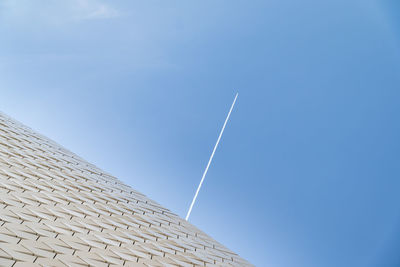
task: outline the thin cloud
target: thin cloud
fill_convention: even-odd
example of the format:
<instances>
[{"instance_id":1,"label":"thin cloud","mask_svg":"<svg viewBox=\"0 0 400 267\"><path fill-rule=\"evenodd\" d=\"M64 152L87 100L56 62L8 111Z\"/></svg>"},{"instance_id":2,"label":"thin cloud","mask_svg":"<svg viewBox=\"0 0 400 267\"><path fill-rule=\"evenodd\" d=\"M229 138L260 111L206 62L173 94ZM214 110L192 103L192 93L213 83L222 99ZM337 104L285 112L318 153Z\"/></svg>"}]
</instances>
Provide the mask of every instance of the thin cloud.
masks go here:
<instances>
[{"instance_id":1,"label":"thin cloud","mask_svg":"<svg viewBox=\"0 0 400 267\"><path fill-rule=\"evenodd\" d=\"M79 7L80 18L85 19L104 19L117 17L119 16L119 12L114 8L108 5L96 0L76 0L76 2Z\"/></svg>"},{"instance_id":2,"label":"thin cloud","mask_svg":"<svg viewBox=\"0 0 400 267\"><path fill-rule=\"evenodd\" d=\"M3 0L0 4L0 20L6 20L9 22L13 22L17 23L29 20L37 22L43 22L51 24L54 23L61 23L73 20L77 21L81 20L98 19L105 19L114 18L120 16L120 13L117 9L101 0L48 0L46 1L42 0L34 1L22 0L18 1L8 0Z\"/></svg>"}]
</instances>

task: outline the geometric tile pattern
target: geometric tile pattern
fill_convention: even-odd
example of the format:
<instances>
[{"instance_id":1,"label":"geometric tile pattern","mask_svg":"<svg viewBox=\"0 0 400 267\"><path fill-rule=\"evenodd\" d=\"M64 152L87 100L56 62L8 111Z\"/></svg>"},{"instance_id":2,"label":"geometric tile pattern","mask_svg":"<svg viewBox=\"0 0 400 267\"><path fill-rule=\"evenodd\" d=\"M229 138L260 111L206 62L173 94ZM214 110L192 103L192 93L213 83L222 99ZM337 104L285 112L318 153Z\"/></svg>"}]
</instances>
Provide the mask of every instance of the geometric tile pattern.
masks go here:
<instances>
[{"instance_id":1,"label":"geometric tile pattern","mask_svg":"<svg viewBox=\"0 0 400 267\"><path fill-rule=\"evenodd\" d=\"M47 138L0 112L0 266L191 266L253 266L189 223L130 187Z\"/></svg>"}]
</instances>

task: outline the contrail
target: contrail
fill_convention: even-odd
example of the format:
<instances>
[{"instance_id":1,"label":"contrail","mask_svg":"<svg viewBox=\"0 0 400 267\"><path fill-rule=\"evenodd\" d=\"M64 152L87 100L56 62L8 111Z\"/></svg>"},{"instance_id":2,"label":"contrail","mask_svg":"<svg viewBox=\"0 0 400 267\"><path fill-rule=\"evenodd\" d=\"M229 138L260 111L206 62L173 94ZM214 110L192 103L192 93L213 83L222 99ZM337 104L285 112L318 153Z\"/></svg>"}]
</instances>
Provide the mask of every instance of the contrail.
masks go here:
<instances>
[{"instance_id":1,"label":"contrail","mask_svg":"<svg viewBox=\"0 0 400 267\"><path fill-rule=\"evenodd\" d=\"M201 187L206 175L214 155L219 143L223 133L226 125L228 121L236 101L237 97L238 97L238 93L237 92L233 102L231 106L228 114L222 128L218 138L211 155L199 185L196 192L189 209L185 220L187 221L189 217Z\"/></svg>"}]
</instances>

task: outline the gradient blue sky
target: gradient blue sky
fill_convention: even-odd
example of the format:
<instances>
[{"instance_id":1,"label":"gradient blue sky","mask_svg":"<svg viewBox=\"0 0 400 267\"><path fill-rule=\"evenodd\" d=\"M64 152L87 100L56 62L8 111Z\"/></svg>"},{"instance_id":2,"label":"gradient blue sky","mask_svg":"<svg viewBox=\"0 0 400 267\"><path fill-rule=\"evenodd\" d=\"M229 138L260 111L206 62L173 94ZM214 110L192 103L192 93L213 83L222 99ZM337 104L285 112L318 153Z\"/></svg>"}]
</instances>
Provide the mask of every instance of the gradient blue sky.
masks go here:
<instances>
[{"instance_id":1,"label":"gradient blue sky","mask_svg":"<svg viewBox=\"0 0 400 267\"><path fill-rule=\"evenodd\" d=\"M238 101L191 216L191 222L257 266L292 267L400 267L400 141L400 2L396 0L348 0L192 1L10 0L1 0L0 8L0 109L114 175L181 216L185 215L235 93L239 91Z\"/></svg>"}]
</instances>

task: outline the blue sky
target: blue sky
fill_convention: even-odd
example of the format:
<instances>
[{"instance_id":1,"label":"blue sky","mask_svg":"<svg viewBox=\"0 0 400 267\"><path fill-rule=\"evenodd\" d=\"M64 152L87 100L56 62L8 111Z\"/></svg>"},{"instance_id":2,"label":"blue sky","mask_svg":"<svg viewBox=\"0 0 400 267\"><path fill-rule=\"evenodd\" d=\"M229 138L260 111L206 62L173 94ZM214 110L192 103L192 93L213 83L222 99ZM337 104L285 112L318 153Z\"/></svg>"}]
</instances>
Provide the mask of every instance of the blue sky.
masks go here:
<instances>
[{"instance_id":1,"label":"blue sky","mask_svg":"<svg viewBox=\"0 0 400 267\"><path fill-rule=\"evenodd\" d=\"M0 109L107 171L181 216L185 215L235 93L239 92L238 101L191 216L191 222L257 266L298 267L399 267L400 231L400 141L400 104L400 4L395 0L354 0L300 1L286 0L254 1L142 1L58 0L20 1L2 0L0 6Z\"/></svg>"}]
</instances>

